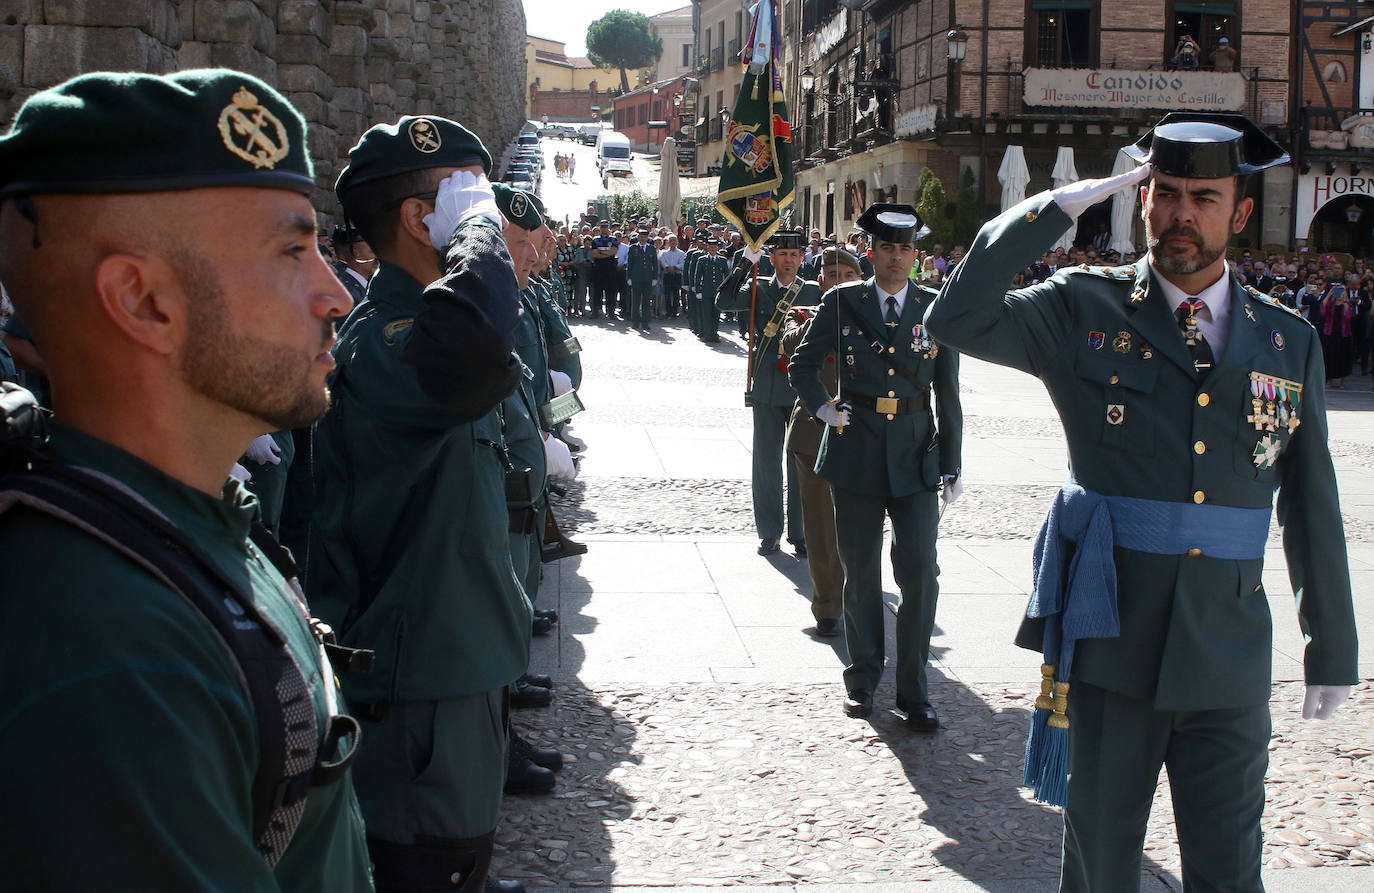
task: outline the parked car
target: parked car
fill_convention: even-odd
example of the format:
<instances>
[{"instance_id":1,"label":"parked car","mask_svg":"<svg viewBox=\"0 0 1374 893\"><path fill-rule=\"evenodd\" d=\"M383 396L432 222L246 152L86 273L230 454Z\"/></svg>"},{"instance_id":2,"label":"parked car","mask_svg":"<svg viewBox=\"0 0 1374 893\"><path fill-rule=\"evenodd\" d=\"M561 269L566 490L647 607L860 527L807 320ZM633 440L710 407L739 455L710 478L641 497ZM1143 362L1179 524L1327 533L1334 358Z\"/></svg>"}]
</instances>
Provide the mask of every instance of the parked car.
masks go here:
<instances>
[{"instance_id":1,"label":"parked car","mask_svg":"<svg viewBox=\"0 0 1374 893\"><path fill-rule=\"evenodd\" d=\"M568 124L557 125L559 139L569 139L576 140L578 137L578 130L575 126Z\"/></svg>"},{"instance_id":2,"label":"parked car","mask_svg":"<svg viewBox=\"0 0 1374 893\"><path fill-rule=\"evenodd\" d=\"M585 124L580 127L578 132L579 136L579 141L585 145L595 146L597 138L602 129L599 125L593 124Z\"/></svg>"}]
</instances>

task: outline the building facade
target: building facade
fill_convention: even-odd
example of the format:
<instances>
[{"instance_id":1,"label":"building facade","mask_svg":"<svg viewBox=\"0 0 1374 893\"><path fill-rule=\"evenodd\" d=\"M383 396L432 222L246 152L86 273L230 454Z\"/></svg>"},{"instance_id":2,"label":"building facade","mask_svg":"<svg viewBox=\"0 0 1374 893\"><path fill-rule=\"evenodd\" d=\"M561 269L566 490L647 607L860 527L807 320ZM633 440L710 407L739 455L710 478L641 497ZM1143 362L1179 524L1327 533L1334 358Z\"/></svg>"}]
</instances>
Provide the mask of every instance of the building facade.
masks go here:
<instances>
[{"instance_id":1,"label":"building facade","mask_svg":"<svg viewBox=\"0 0 1374 893\"><path fill-rule=\"evenodd\" d=\"M684 140L682 129L684 122L690 122L692 111L689 104L685 110L683 105L690 102L688 91L694 80L682 74L675 78L661 81L619 95L612 100L614 129L624 134L631 140L634 150L653 154L659 152L666 137L673 136L679 141Z\"/></svg>"},{"instance_id":2,"label":"building facade","mask_svg":"<svg viewBox=\"0 0 1374 893\"><path fill-rule=\"evenodd\" d=\"M6 126L27 96L76 75L95 70L124 70L163 73L195 67L224 66L250 72L278 88L306 117L316 174L315 207L331 222L338 209L332 188L349 150L368 126L414 113L446 115L465 123L497 152L515 138L522 121L524 10L519 0L337 0L328 4L303 0L235 0L224 4L183 0L127 0L117 3L9 3L0 19L0 126Z\"/></svg>"},{"instance_id":3,"label":"building facade","mask_svg":"<svg viewBox=\"0 0 1374 893\"><path fill-rule=\"evenodd\" d=\"M587 57L567 57L564 42L526 34L526 74L525 113L527 118L538 121L545 117L554 122L584 122L600 120L603 112L610 110L612 97L618 92L619 72L596 68Z\"/></svg>"},{"instance_id":4,"label":"building facade","mask_svg":"<svg viewBox=\"0 0 1374 893\"><path fill-rule=\"evenodd\" d=\"M650 84L666 80L673 80L682 76L694 74L696 64L694 51L695 39L693 28L693 6L685 5L680 8L649 17L662 43L662 55L649 71L647 79Z\"/></svg>"},{"instance_id":5,"label":"building facade","mask_svg":"<svg viewBox=\"0 0 1374 893\"><path fill-rule=\"evenodd\" d=\"M695 170L698 175L716 174L720 168L724 147L722 136L725 122L734 106L743 76L741 49L748 36L749 19L748 4L742 0L693 0L692 9L694 33L696 37L696 67L698 86L697 117L694 131L696 146Z\"/></svg>"},{"instance_id":6,"label":"building facade","mask_svg":"<svg viewBox=\"0 0 1374 893\"><path fill-rule=\"evenodd\" d=\"M861 206L880 197L912 202L921 170L928 167L938 176L951 203L967 182L983 220L998 213L1002 191L996 175L1009 146L1021 146L1031 175L1027 194L1048 188L1061 149L1071 149L1078 177L1107 176L1120 147L1133 141L1166 111L1177 109L1244 112L1286 144L1294 106L1290 93L1290 72L1295 47L1292 8L1281 0L1248 0L1244 3L1171 0L932 0L791 0L784 4L784 45L793 53L788 66L798 83L794 133L799 223L844 236ZM1291 241L1293 169L1281 167L1256 178L1251 187L1260 207L1238 242L1253 245ZM1091 209L1079 223L1084 238L1110 215L1106 205Z\"/></svg>"},{"instance_id":7,"label":"building facade","mask_svg":"<svg viewBox=\"0 0 1374 893\"><path fill-rule=\"evenodd\" d=\"M1297 107L1292 136L1295 164L1294 239L1319 249L1365 257L1374 256L1374 32L1374 4L1363 2L1315 2L1304 0L1297 8L1297 54L1293 83Z\"/></svg>"}]
</instances>

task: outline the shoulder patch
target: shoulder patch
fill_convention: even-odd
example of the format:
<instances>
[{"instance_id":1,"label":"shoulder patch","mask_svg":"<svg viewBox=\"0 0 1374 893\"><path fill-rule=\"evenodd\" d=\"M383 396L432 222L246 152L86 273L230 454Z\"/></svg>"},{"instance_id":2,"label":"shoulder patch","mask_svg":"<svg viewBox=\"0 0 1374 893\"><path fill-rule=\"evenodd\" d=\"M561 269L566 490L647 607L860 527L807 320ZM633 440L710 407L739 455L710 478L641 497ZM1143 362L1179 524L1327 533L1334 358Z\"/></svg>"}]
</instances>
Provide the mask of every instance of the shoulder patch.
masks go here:
<instances>
[{"instance_id":1,"label":"shoulder patch","mask_svg":"<svg viewBox=\"0 0 1374 893\"><path fill-rule=\"evenodd\" d=\"M383 328L382 333L383 342L388 346L395 346L395 339L398 334L406 330L412 326L414 322L414 318L408 318L404 319L396 320L386 324Z\"/></svg>"}]
</instances>

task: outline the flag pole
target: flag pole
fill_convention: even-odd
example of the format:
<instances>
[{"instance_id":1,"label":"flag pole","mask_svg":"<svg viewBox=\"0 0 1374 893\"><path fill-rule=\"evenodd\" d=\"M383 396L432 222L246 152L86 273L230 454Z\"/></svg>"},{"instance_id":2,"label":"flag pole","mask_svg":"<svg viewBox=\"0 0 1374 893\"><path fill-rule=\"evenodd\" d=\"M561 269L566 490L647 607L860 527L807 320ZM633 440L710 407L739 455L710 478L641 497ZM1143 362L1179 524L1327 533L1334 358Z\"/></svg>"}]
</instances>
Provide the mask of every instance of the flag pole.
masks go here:
<instances>
[{"instance_id":1,"label":"flag pole","mask_svg":"<svg viewBox=\"0 0 1374 893\"><path fill-rule=\"evenodd\" d=\"M750 402L754 369L755 333L758 268L758 264L756 260L752 267L751 290L750 301L748 335L748 353L746 373L746 403Z\"/></svg>"}]
</instances>

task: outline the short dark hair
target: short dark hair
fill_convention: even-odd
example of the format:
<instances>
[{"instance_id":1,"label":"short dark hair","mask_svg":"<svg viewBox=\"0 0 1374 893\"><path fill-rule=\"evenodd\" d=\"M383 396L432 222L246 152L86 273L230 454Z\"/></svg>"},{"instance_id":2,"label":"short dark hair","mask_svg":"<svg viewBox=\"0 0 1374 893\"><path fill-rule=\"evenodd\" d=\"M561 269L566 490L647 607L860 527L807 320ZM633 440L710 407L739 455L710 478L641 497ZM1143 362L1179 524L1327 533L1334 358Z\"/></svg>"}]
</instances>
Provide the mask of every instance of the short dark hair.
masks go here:
<instances>
[{"instance_id":1,"label":"short dark hair","mask_svg":"<svg viewBox=\"0 0 1374 893\"><path fill-rule=\"evenodd\" d=\"M419 196L436 190L442 180L439 168L425 168L361 183L349 190L342 199L345 215L378 256L389 254L395 248L400 215L400 207L406 198Z\"/></svg>"}]
</instances>

